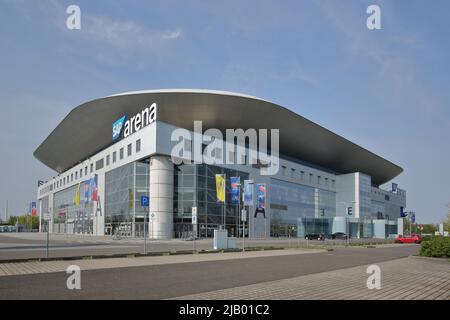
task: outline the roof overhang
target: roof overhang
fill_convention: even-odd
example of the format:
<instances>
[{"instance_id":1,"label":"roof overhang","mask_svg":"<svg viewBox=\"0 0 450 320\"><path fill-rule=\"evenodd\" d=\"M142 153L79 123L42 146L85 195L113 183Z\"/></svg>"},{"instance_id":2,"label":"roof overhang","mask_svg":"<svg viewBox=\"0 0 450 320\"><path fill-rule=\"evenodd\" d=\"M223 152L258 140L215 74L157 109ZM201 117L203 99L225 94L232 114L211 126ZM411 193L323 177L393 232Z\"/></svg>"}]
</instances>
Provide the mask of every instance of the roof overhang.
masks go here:
<instances>
[{"instance_id":1,"label":"roof overhang","mask_svg":"<svg viewBox=\"0 0 450 320\"><path fill-rule=\"evenodd\" d=\"M157 120L193 131L194 120L202 120L204 130L208 128L217 128L221 130L241 128L245 130L251 128L260 129L280 129L280 153L327 168L340 173L361 172L371 176L373 183L379 185L389 181L402 172L402 168L305 118L279 105L254 97L222 91L173 89L132 92L107 97L87 102L73 109L36 150L33 155L46 165L60 173L63 172L112 144L112 124L123 115L130 117L140 112L144 108L155 102L158 104Z\"/></svg>"}]
</instances>

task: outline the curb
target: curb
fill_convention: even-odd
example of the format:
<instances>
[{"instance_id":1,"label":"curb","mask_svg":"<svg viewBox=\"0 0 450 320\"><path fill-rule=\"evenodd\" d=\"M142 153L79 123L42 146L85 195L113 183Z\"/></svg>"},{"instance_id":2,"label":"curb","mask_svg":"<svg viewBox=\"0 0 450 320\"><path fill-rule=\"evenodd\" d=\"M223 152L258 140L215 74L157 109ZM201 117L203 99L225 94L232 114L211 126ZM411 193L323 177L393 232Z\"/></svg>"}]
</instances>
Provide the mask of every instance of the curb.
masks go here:
<instances>
[{"instance_id":1,"label":"curb","mask_svg":"<svg viewBox=\"0 0 450 320\"><path fill-rule=\"evenodd\" d=\"M115 258L138 258L142 257L163 256L189 255L198 254L226 253L244 252L239 248L234 249L206 250L190 250L154 252L150 252L146 254L140 253L115 254L109 255L88 255L80 256L62 257L40 258L18 259L0 260L0 264L16 263L35 262L65 261L84 260L95 260ZM245 249L245 252L259 251L280 250L291 249L293 248L273 247L250 247Z\"/></svg>"},{"instance_id":2,"label":"curb","mask_svg":"<svg viewBox=\"0 0 450 320\"><path fill-rule=\"evenodd\" d=\"M415 255L413 255L409 256L416 259L421 259L434 261L449 262L450 262L450 257L446 258L430 257Z\"/></svg>"}]
</instances>

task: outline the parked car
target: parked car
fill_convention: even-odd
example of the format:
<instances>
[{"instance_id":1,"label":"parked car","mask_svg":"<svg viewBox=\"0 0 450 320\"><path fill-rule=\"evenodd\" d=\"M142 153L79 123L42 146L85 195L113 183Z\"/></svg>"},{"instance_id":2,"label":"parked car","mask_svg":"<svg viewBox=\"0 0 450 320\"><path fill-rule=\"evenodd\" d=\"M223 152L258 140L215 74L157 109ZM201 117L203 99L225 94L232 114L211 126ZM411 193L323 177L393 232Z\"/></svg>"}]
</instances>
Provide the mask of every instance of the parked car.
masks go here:
<instances>
[{"instance_id":1,"label":"parked car","mask_svg":"<svg viewBox=\"0 0 450 320\"><path fill-rule=\"evenodd\" d=\"M310 233L305 236L306 241L307 240L321 240L321 241L325 240L325 235L321 233Z\"/></svg>"},{"instance_id":2,"label":"parked car","mask_svg":"<svg viewBox=\"0 0 450 320\"><path fill-rule=\"evenodd\" d=\"M409 236L398 235L395 239L395 242L398 243L417 243L417 244L421 243L422 240L420 235L416 234L413 234Z\"/></svg>"},{"instance_id":3,"label":"parked car","mask_svg":"<svg viewBox=\"0 0 450 320\"><path fill-rule=\"evenodd\" d=\"M332 239L346 240L347 239L347 235L345 233L341 232L335 232L337 233L333 233L331 236Z\"/></svg>"}]
</instances>

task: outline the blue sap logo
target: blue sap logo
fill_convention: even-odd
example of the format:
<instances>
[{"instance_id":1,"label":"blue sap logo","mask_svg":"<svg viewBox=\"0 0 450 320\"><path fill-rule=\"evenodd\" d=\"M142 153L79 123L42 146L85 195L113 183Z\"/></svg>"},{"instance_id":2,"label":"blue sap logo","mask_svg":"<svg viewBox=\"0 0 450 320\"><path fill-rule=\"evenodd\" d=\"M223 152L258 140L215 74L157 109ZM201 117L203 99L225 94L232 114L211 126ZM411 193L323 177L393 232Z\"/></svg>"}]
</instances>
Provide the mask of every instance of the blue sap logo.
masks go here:
<instances>
[{"instance_id":1,"label":"blue sap logo","mask_svg":"<svg viewBox=\"0 0 450 320\"><path fill-rule=\"evenodd\" d=\"M123 116L113 124L113 132L112 136L113 140L117 140L121 135L124 125L126 118L126 116Z\"/></svg>"}]
</instances>

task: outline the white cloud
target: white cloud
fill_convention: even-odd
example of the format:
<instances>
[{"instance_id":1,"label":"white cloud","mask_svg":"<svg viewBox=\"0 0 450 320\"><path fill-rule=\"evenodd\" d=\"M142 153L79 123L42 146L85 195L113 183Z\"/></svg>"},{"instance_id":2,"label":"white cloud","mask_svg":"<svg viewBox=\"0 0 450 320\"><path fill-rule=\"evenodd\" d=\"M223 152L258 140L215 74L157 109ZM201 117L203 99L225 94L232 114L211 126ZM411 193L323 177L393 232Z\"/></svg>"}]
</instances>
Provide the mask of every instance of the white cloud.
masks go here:
<instances>
[{"instance_id":1,"label":"white cloud","mask_svg":"<svg viewBox=\"0 0 450 320\"><path fill-rule=\"evenodd\" d=\"M104 57L111 53L104 47L106 45L111 49L119 50L121 54L132 53L137 50L146 53L156 51L166 45L178 40L183 34L182 29L178 27L170 28L149 28L135 21L127 20L118 20L106 16L94 15L81 6L81 30L67 30L65 22L68 16L66 12L66 7L54 0L51 0L45 3L40 3L41 9L49 15L53 24L62 32L80 37L87 45L91 45L95 47L102 46L99 50L101 53L96 54Z\"/></svg>"},{"instance_id":2,"label":"white cloud","mask_svg":"<svg viewBox=\"0 0 450 320\"><path fill-rule=\"evenodd\" d=\"M87 40L100 41L107 43L116 48L128 50L135 49L152 50L169 41L178 39L182 33L180 29L168 30L151 30L132 21L118 21L109 18L84 14L82 28L82 34Z\"/></svg>"},{"instance_id":3,"label":"white cloud","mask_svg":"<svg viewBox=\"0 0 450 320\"><path fill-rule=\"evenodd\" d=\"M162 38L165 39L178 39L182 34L181 30L174 30L176 31L167 32L162 34Z\"/></svg>"}]
</instances>

